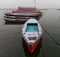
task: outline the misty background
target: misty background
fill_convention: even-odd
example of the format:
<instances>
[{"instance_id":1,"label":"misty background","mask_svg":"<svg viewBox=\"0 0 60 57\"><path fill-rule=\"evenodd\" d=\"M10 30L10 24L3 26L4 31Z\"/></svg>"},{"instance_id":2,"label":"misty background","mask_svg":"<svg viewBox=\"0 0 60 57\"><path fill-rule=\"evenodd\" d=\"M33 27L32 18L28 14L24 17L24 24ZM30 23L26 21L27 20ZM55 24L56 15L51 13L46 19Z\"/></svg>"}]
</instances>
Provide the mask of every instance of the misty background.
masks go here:
<instances>
[{"instance_id":1,"label":"misty background","mask_svg":"<svg viewBox=\"0 0 60 57\"><path fill-rule=\"evenodd\" d=\"M35 7L34 2L34 0L0 0L0 8L17 8L18 6L23 7ZM35 2L36 5L36 8L60 8L60 0L35 0L36 4Z\"/></svg>"}]
</instances>

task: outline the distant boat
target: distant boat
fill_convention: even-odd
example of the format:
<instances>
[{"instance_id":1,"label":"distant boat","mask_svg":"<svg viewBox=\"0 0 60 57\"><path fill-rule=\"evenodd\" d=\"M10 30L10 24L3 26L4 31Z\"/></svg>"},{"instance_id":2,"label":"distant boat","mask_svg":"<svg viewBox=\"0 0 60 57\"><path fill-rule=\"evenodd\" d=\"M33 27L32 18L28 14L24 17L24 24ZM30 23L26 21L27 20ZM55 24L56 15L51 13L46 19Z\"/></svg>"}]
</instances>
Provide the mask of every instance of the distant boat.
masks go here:
<instances>
[{"instance_id":1,"label":"distant boat","mask_svg":"<svg viewBox=\"0 0 60 57\"><path fill-rule=\"evenodd\" d=\"M41 11L35 8L26 8L20 7L22 8L18 7L18 9L14 11L10 12L4 14L4 20L7 22L16 22L14 21L18 22L22 21L26 21L31 18L40 19L41 15L42 17L42 12L39 12Z\"/></svg>"},{"instance_id":2,"label":"distant boat","mask_svg":"<svg viewBox=\"0 0 60 57\"><path fill-rule=\"evenodd\" d=\"M56 9L59 10L60 10L60 9Z\"/></svg>"},{"instance_id":3,"label":"distant boat","mask_svg":"<svg viewBox=\"0 0 60 57\"><path fill-rule=\"evenodd\" d=\"M22 34L23 38L25 41L26 46L29 52L32 53L33 53L39 44L41 44L42 40L42 27L41 26L36 19L30 19L26 22L25 23L22 30Z\"/></svg>"}]
</instances>

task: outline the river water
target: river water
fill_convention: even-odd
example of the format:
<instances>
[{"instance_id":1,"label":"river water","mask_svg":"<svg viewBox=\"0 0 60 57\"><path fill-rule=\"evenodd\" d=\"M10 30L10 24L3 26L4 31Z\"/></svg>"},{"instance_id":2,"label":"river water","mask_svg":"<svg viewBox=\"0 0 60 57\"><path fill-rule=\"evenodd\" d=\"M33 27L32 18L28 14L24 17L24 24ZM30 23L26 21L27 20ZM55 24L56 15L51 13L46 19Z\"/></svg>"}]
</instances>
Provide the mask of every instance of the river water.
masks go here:
<instances>
[{"instance_id":1,"label":"river water","mask_svg":"<svg viewBox=\"0 0 60 57\"><path fill-rule=\"evenodd\" d=\"M42 26L43 30L43 35L42 37L43 39L41 48L39 45L35 53L33 54L28 54L28 52L27 52L25 47L24 49L22 38L22 32L21 34L22 30L23 24L17 24L19 25L15 24L5 24L5 22L3 18L4 14L7 10L6 9L4 10L0 10L0 57L60 57L60 11L55 9L44 10L40 10L43 11L43 15L40 19L39 22Z\"/></svg>"}]
</instances>

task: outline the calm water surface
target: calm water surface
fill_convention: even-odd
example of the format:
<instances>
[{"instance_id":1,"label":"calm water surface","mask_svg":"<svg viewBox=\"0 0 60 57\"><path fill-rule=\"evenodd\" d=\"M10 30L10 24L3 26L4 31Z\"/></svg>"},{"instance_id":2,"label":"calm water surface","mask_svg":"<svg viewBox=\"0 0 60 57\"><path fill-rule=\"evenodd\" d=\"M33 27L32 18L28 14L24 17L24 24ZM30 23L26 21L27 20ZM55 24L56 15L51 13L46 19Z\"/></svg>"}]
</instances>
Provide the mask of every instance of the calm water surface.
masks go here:
<instances>
[{"instance_id":1,"label":"calm water surface","mask_svg":"<svg viewBox=\"0 0 60 57\"><path fill-rule=\"evenodd\" d=\"M24 48L23 44L21 31L22 31L23 24L15 25L17 24L5 24L5 21L3 20L3 16L6 11L7 10L0 10L0 57L60 57L60 45L59 45L53 40L52 40L50 36L51 36L54 37L55 40L59 43L60 43L60 11L56 10L50 10L52 9L43 11L44 12L43 15L39 21L39 22L43 27L44 28L43 31L43 40L41 49L39 45L35 53L33 54L28 54L28 51L27 53L26 48ZM48 32L50 35L49 37ZM47 32L44 31L47 30Z\"/></svg>"}]
</instances>

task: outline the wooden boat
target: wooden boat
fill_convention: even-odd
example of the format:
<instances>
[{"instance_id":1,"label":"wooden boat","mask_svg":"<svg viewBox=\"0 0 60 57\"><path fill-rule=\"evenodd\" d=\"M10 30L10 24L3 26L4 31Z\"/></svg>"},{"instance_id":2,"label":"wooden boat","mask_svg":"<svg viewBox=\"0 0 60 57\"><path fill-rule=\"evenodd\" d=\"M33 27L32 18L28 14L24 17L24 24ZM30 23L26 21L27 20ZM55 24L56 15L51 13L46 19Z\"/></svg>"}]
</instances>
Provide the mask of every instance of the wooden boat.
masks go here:
<instances>
[{"instance_id":1,"label":"wooden boat","mask_svg":"<svg viewBox=\"0 0 60 57\"><path fill-rule=\"evenodd\" d=\"M31 18L40 19L41 15L42 17L42 11L41 13L38 9L34 8L24 8L20 7L22 8L18 7L18 9L14 11L10 12L4 14L4 20L7 21L13 22L14 19L14 23L16 21L26 21Z\"/></svg>"},{"instance_id":2,"label":"wooden boat","mask_svg":"<svg viewBox=\"0 0 60 57\"><path fill-rule=\"evenodd\" d=\"M40 42L41 44L42 40L42 29L40 25L36 19L29 19L24 25L22 31L22 35L24 40L25 40L27 48L30 53L33 53L35 49L36 49Z\"/></svg>"}]
</instances>

